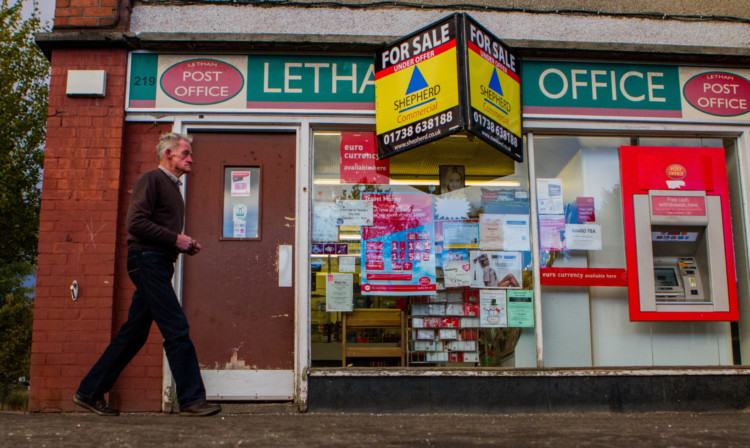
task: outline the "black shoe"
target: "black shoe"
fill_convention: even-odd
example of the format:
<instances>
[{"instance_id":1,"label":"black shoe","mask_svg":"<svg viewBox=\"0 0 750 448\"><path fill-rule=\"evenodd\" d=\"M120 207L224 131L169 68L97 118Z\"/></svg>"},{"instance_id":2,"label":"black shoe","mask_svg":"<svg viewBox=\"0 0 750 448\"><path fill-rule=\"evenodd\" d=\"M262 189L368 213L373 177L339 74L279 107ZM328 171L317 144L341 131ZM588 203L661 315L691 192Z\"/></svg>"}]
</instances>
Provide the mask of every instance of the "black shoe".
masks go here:
<instances>
[{"instance_id":1,"label":"black shoe","mask_svg":"<svg viewBox=\"0 0 750 448\"><path fill-rule=\"evenodd\" d=\"M119 416L120 412L118 410L108 407L106 402L102 399L98 400L89 400L85 398L76 392L73 398L73 402L78 405L84 408L101 416Z\"/></svg>"},{"instance_id":2,"label":"black shoe","mask_svg":"<svg viewBox=\"0 0 750 448\"><path fill-rule=\"evenodd\" d=\"M187 416L194 416L198 417L215 415L221 412L221 406L216 404L210 404L204 401L187 407L180 410L180 415Z\"/></svg>"}]
</instances>

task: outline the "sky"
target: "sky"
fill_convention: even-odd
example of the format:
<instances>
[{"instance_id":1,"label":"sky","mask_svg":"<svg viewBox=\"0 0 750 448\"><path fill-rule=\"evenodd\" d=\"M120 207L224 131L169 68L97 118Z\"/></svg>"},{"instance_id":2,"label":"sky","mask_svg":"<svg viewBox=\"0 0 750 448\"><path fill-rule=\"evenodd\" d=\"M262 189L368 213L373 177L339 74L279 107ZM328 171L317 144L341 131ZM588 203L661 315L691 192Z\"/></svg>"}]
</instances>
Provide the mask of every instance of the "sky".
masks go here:
<instances>
[{"instance_id":1,"label":"sky","mask_svg":"<svg viewBox=\"0 0 750 448\"><path fill-rule=\"evenodd\" d=\"M49 22L50 27L52 25L52 21L54 17L55 7L56 0L37 0L41 15L41 21L44 23ZM25 19L30 15L33 10L33 0L17 0L23 2L24 6L23 13Z\"/></svg>"}]
</instances>

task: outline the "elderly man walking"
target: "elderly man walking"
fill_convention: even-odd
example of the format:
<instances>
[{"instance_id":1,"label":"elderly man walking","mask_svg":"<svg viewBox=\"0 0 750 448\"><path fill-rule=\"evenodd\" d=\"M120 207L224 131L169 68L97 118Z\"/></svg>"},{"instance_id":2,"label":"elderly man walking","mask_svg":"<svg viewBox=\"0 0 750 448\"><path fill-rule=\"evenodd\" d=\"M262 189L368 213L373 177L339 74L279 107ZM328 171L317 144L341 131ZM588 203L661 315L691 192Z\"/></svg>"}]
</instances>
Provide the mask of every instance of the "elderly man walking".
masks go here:
<instances>
[{"instance_id":1,"label":"elderly man walking","mask_svg":"<svg viewBox=\"0 0 750 448\"><path fill-rule=\"evenodd\" d=\"M208 416L221 412L221 406L206 403L206 396L195 349L189 335L188 323L171 284L175 262L179 254L196 255L202 246L190 237L182 233L184 225L184 204L180 190L180 177L192 170L192 137L173 133L162 136L157 146L159 168L143 173L135 183L126 219L128 249L127 264L128 274L135 287L127 320L102 355L82 381L72 400L77 404L101 416L118 416L119 411L108 406L103 395L110 391L119 375L146 342L153 321L155 321L164 339L164 348L175 383L180 407L180 415L195 416Z\"/></svg>"}]
</instances>

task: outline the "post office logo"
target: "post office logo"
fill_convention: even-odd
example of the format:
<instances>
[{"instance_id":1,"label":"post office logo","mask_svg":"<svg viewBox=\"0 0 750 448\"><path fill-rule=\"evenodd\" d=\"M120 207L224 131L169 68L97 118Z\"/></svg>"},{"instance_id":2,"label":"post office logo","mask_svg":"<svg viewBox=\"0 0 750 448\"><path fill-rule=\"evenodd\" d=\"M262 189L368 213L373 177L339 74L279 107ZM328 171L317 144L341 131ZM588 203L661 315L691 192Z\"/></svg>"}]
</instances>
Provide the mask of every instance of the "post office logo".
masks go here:
<instances>
[{"instance_id":1,"label":"post office logo","mask_svg":"<svg viewBox=\"0 0 750 448\"><path fill-rule=\"evenodd\" d=\"M666 175L671 179L676 180L680 180L686 177L687 172L685 167L682 165L677 163L669 165L666 169Z\"/></svg>"},{"instance_id":2,"label":"post office logo","mask_svg":"<svg viewBox=\"0 0 750 448\"><path fill-rule=\"evenodd\" d=\"M177 101L194 105L206 105L224 102L236 96L244 88L244 78L241 72L233 66L225 62L212 59L193 59L178 63L168 68L161 77L160 82L163 92L171 98Z\"/></svg>"},{"instance_id":3,"label":"post office logo","mask_svg":"<svg viewBox=\"0 0 750 448\"><path fill-rule=\"evenodd\" d=\"M697 75L686 82L683 92L686 101L695 108L708 114L727 117L741 115L750 112L750 81L736 74L721 72L710 72Z\"/></svg>"}]
</instances>

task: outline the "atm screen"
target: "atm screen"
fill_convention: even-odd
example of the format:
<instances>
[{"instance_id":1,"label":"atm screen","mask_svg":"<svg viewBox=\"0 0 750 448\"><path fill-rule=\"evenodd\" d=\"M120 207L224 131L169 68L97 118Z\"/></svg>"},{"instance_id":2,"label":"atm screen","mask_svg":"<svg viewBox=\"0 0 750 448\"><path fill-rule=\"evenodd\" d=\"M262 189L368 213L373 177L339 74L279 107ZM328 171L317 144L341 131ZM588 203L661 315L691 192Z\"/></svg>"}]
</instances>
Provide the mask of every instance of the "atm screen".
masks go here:
<instances>
[{"instance_id":1,"label":"atm screen","mask_svg":"<svg viewBox=\"0 0 750 448\"><path fill-rule=\"evenodd\" d=\"M655 284L657 288L660 287L678 287L679 285L677 278L677 273L675 268L668 267L666 268L659 267L654 269Z\"/></svg>"}]
</instances>

